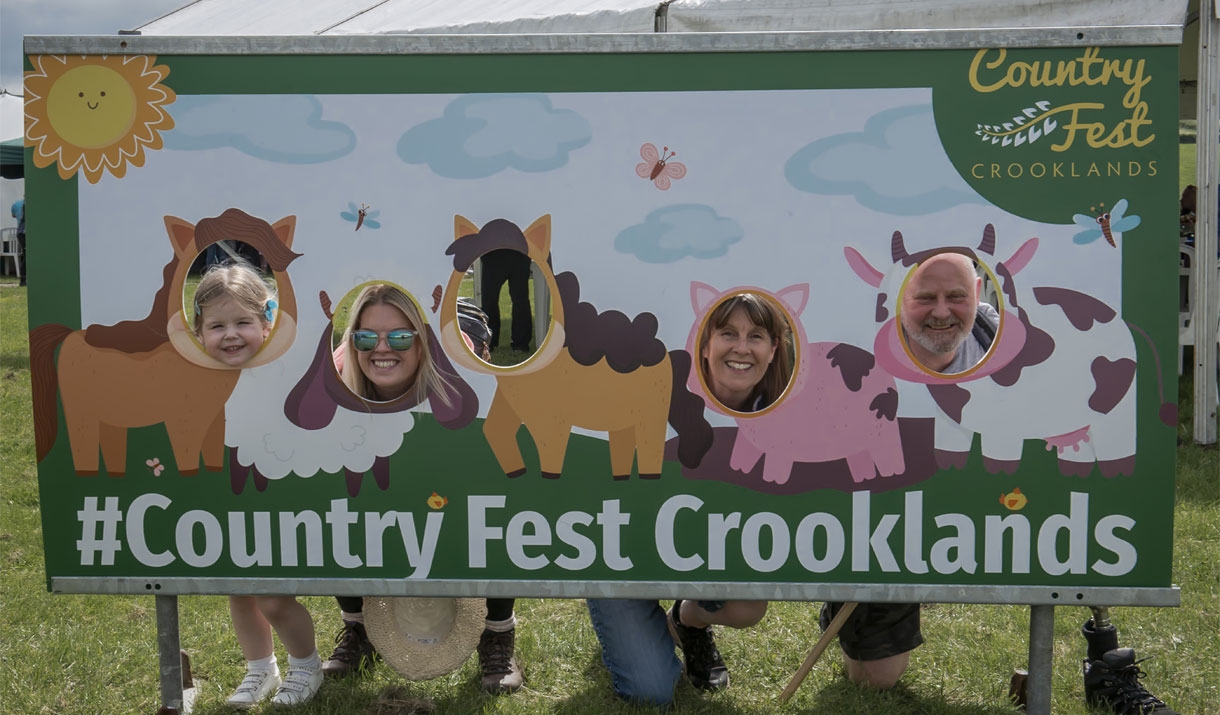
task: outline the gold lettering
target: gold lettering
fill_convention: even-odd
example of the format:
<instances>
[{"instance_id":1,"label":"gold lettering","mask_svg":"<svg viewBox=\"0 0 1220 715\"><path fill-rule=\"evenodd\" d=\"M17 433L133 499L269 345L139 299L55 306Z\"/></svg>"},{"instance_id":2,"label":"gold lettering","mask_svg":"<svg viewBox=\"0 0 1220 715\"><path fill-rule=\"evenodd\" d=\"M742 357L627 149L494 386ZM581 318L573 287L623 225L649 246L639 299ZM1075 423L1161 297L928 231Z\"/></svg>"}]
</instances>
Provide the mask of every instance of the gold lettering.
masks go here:
<instances>
[{"instance_id":1,"label":"gold lettering","mask_svg":"<svg viewBox=\"0 0 1220 715\"><path fill-rule=\"evenodd\" d=\"M1107 171L1106 176L1116 176L1114 175L1122 176L1121 162L1106 162Z\"/></svg>"},{"instance_id":2,"label":"gold lettering","mask_svg":"<svg viewBox=\"0 0 1220 715\"><path fill-rule=\"evenodd\" d=\"M1062 171L1063 166L1063 162L1057 162L1052 165L1052 176L1056 178L1062 178L1064 175Z\"/></svg>"},{"instance_id":3,"label":"gold lettering","mask_svg":"<svg viewBox=\"0 0 1220 715\"><path fill-rule=\"evenodd\" d=\"M1096 163L1090 163L1090 167L1087 173L1088 176L1096 176L1100 177L1101 174Z\"/></svg>"},{"instance_id":4,"label":"gold lettering","mask_svg":"<svg viewBox=\"0 0 1220 715\"><path fill-rule=\"evenodd\" d=\"M978 169L982 168L984 165L980 163L972 165L971 170L971 174L973 178L980 179L985 177L978 173Z\"/></svg>"},{"instance_id":5,"label":"gold lettering","mask_svg":"<svg viewBox=\"0 0 1220 715\"><path fill-rule=\"evenodd\" d=\"M1149 173L1149 177L1153 177L1157 176L1156 160L1152 160L1148 162Z\"/></svg>"},{"instance_id":6,"label":"gold lettering","mask_svg":"<svg viewBox=\"0 0 1220 715\"><path fill-rule=\"evenodd\" d=\"M1031 165L1030 172L1031 177L1036 178L1042 178L1046 173L1046 166L1039 162Z\"/></svg>"}]
</instances>

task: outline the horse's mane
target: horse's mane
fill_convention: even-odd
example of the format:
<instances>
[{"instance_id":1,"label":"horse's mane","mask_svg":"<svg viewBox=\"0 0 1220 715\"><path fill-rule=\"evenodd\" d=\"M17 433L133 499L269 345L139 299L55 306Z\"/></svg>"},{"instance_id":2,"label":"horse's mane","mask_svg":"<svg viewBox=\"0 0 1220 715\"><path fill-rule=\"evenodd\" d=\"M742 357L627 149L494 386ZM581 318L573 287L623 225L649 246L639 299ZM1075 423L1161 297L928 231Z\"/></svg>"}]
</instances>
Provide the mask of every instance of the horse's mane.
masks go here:
<instances>
[{"instance_id":1,"label":"horse's mane","mask_svg":"<svg viewBox=\"0 0 1220 715\"><path fill-rule=\"evenodd\" d=\"M510 221L503 219L494 219L486 224L478 233L466 235L455 240L446 249L445 254L453 256L454 271L463 273L468 270L480 256L491 251L501 249L508 249L529 255L529 246L520 228Z\"/></svg>"},{"instance_id":2,"label":"horse's mane","mask_svg":"<svg viewBox=\"0 0 1220 715\"><path fill-rule=\"evenodd\" d=\"M577 276L569 271L555 276L564 312L565 347L577 363L588 366L595 364L604 357L611 368L617 372L627 373L639 368L656 365L663 361L667 354L665 346L656 336L658 321L652 313L641 313L632 320L618 310L600 312L591 303L579 301L580 290Z\"/></svg>"},{"instance_id":3,"label":"horse's mane","mask_svg":"<svg viewBox=\"0 0 1220 715\"><path fill-rule=\"evenodd\" d=\"M149 314L144 319L123 321L112 325L90 325L85 330L85 342L94 347L111 349L126 353L150 352L168 341L167 327L173 278L179 268L180 258L176 252L163 269L163 283L155 295ZM291 262L300 255L293 252L279 240L271 225L238 209L230 208L217 217L201 219L196 226L192 243L196 255L208 246L222 240L235 240L244 242L256 248L274 271L284 271Z\"/></svg>"}]
</instances>

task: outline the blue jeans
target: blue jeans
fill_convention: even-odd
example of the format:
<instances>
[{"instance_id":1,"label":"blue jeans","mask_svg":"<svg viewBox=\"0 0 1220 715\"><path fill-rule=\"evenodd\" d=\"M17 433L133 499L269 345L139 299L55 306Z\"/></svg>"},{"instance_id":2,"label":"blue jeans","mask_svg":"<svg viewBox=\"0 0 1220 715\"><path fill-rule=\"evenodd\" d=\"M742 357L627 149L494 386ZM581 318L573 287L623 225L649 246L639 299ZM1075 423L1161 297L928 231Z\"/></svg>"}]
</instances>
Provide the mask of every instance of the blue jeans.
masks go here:
<instances>
[{"instance_id":1,"label":"blue jeans","mask_svg":"<svg viewBox=\"0 0 1220 715\"><path fill-rule=\"evenodd\" d=\"M603 661L610 673L612 685L617 695L632 702L661 706L671 705L675 686L681 676L682 666L675 653L675 644L668 630L666 613L655 600L631 599L588 599L587 604L592 624L601 645Z\"/></svg>"}]
</instances>

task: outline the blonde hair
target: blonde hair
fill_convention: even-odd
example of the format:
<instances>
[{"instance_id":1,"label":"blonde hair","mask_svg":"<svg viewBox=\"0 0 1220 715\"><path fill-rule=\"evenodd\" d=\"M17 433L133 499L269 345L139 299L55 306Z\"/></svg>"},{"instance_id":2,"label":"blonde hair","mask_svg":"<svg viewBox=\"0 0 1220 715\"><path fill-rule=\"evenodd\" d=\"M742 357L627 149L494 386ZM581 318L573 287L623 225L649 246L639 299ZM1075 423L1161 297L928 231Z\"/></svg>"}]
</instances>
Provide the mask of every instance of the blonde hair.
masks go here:
<instances>
[{"instance_id":1,"label":"blonde hair","mask_svg":"<svg viewBox=\"0 0 1220 715\"><path fill-rule=\"evenodd\" d=\"M767 368L762 378L750 394L747 403L752 410L753 402L762 395L766 402L763 407L779 398L786 387L792 374L792 331L782 311L768 298L752 292L742 292L721 301L707 316L698 343L699 368L705 384L709 382L707 361L702 356L713 331L726 327L733 312L739 308L743 310L752 324L762 327L770 337L776 347L774 358Z\"/></svg>"},{"instance_id":2,"label":"blonde hair","mask_svg":"<svg viewBox=\"0 0 1220 715\"><path fill-rule=\"evenodd\" d=\"M415 333L415 340L420 348L420 360L412 387L408 390L417 404L436 394L446 405L452 405L449 393L453 389L448 381L438 370L431 354L427 327L417 305L402 290L387 284L374 284L365 287L357 296L350 310L351 319L344 332L342 339L346 349L346 356L341 374L342 381L355 394L367 400L377 401L373 386L360 368L352 335L358 329L362 311L370 305L383 304L396 308L406 317Z\"/></svg>"},{"instance_id":3,"label":"blonde hair","mask_svg":"<svg viewBox=\"0 0 1220 715\"><path fill-rule=\"evenodd\" d=\"M273 322L275 307L275 292L252 265L241 259L234 259L233 261L215 265L208 269L197 287L194 297L194 332L197 337L201 333L203 311L209 306L223 299L231 299L240 307L258 316L266 327Z\"/></svg>"}]
</instances>

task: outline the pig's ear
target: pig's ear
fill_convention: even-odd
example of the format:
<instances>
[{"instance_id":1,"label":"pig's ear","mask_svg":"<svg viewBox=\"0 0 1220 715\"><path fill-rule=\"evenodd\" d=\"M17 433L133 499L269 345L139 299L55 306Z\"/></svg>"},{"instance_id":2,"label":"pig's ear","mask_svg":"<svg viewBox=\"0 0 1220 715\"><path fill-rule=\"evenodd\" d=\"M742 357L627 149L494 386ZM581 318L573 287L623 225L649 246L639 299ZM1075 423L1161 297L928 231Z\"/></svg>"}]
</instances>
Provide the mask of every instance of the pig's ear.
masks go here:
<instances>
[{"instance_id":1,"label":"pig's ear","mask_svg":"<svg viewBox=\"0 0 1220 715\"><path fill-rule=\"evenodd\" d=\"M693 309L696 315L700 315L704 314L720 295L720 291L708 284L697 281L692 281L690 285L690 295Z\"/></svg>"},{"instance_id":2,"label":"pig's ear","mask_svg":"<svg viewBox=\"0 0 1220 715\"><path fill-rule=\"evenodd\" d=\"M777 292L776 296L779 300L788 310L793 317L799 317L803 311L807 304L810 291L810 287L808 283L803 283L786 287Z\"/></svg>"}]
</instances>

